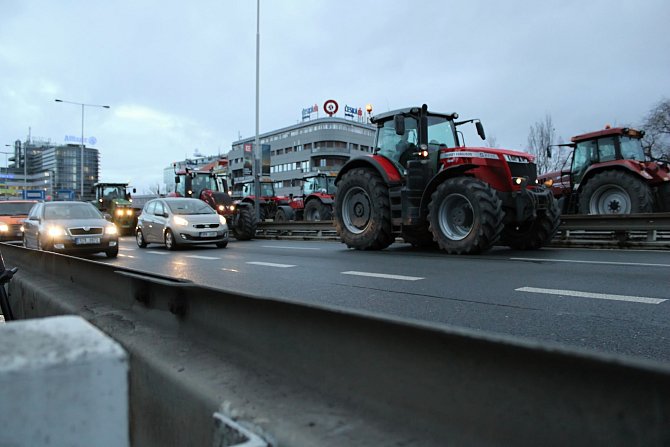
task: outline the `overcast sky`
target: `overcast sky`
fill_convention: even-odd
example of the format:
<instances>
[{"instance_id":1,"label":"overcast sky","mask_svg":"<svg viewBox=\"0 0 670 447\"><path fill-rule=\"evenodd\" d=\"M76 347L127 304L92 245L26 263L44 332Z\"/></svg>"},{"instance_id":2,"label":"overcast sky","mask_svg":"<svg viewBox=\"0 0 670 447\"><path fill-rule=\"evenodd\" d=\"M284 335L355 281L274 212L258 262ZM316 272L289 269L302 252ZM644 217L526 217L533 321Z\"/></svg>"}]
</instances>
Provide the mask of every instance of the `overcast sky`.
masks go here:
<instances>
[{"instance_id":1,"label":"overcast sky","mask_svg":"<svg viewBox=\"0 0 670 447\"><path fill-rule=\"evenodd\" d=\"M377 113L427 103L432 111L458 112L462 118L480 118L499 147L525 150L530 126L550 113L558 136L565 138L612 124L639 124L653 104L670 96L670 4L669 0L610 1L430 1L402 2L367 0L295 1L261 0L260 107L260 133L295 124L300 120L302 109L332 98L340 103L340 117L345 105L364 107L369 102ZM255 82L256 4L254 0L173 2L162 0L0 0L0 144L10 144L29 135L62 143L66 135L81 135L81 107L53 102L55 98L107 106L111 109L86 108L85 136L95 136L101 155L101 181L128 181L141 192L161 181L163 168L198 151L204 154L226 153L239 136L250 137L255 133ZM481 145L477 139L466 135L467 143Z\"/></svg>"}]
</instances>

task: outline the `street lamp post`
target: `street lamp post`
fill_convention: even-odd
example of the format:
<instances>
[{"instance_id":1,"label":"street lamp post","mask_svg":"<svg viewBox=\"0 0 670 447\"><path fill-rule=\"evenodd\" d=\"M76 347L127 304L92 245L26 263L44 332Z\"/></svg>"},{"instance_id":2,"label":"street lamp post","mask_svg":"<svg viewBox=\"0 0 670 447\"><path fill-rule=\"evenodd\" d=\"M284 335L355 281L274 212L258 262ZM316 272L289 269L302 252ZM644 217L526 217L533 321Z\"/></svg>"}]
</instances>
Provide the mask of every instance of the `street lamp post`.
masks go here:
<instances>
[{"instance_id":1,"label":"street lamp post","mask_svg":"<svg viewBox=\"0 0 670 447\"><path fill-rule=\"evenodd\" d=\"M54 100L57 102L77 105L81 106L81 149L80 153L81 157L81 179L80 196L80 200L83 200L84 192L84 151L85 147L84 136L84 116L85 107L96 107L109 109L111 106L107 105L89 104L57 99Z\"/></svg>"}]
</instances>

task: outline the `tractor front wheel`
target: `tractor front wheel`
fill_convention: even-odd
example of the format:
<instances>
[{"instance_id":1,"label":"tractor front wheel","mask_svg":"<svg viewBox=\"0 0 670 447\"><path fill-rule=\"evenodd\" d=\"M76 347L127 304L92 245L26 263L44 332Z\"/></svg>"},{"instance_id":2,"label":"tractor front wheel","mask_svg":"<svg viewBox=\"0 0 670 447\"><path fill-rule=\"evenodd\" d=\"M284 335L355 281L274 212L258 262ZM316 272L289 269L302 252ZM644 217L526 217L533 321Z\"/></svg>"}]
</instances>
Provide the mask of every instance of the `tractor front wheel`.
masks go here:
<instances>
[{"instance_id":1,"label":"tractor front wheel","mask_svg":"<svg viewBox=\"0 0 670 447\"><path fill-rule=\"evenodd\" d=\"M370 169L362 168L356 168L344 174L338 184L338 193L336 197L334 222L336 230L342 241L350 248L361 250L378 250L388 247L394 240L392 232L389 194L388 187L378 173Z\"/></svg>"},{"instance_id":2,"label":"tractor front wheel","mask_svg":"<svg viewBox=\"0 0 670 447\"><path fill-rule=\"evenodd\" d=\"M547 209L538 211L535 219L524 223L509 223L505 225L502 235L502 243L514 249L523 250L536 250L549 243L554 236L560 223L560 208L556 200L552 198L550 205Z\"/></svg>"},{"instance_id":3,"label":"tractor front wheel","mask_svg":"<svg viewBox=\"0 0 670 447\"><path fill-rule=\"evenodd\" d=\"M642 180L622 171L610 171L595 174L586 184L580 194L579 209L581 214L623 214L652 212L653 206L653 197L650 187Z\"/></svg>"},{"instance_id":4,"label":"tractor front wheel","mask_svg":"<svg viewBox=\"0 0 670 447\"><path fill-rule=\"evenodd\" d=\"M329 206L322 203L316 199L311 199L306 205L304 209L304 215L306 221L313 221L332 220L332 208Z\"/></svg>"},{"instance_id":5,"label":"tractor front wheel","mask_svg":"<svg viewBox=\"0 0 670 447\"><path fill-rule=\"evenodd\" d=\"M237 240L250 240L255 236L257 225L257 221L254 208L250 206L240 206L238 209L238 215L231 227L233 234Z\"/></svg>"},{"instance_id":6,"label":"tractor front wheel","mask_svg":"<svg viewBox=\"0 0 670 447\"><path fill-rule=\"evenodd\" d=\"M504 213L502 209L502 202L493 189L487 184L479 180L469 177L455 177L447 180L440 185L432 195L428 213L429 227L440 248L451 254L474 254L484 252L493 246L499 240L503 225Z\"/></svg>"}]
</instances>

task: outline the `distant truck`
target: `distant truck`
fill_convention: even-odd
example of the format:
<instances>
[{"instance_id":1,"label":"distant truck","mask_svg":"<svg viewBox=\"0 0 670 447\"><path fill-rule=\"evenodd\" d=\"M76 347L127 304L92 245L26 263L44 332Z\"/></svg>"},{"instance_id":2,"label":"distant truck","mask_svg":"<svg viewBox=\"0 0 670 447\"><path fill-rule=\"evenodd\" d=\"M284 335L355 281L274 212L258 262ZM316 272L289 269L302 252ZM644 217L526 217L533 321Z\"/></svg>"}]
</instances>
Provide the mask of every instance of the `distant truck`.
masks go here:
<instances>
[{"instance_id":1,"label":"distant truck","mask_svg":"<svg viewBox=\"0 0 670 447\"><path fill-rule=\"evenodd\" d=\"M538 180L543 184L552 183L552 192L558 200L563 213L596 214L626 214L670 211L670 167L667 162L657 161L648 161L645 156L641 142L645 132L630 128L607 128L573 137L570 143L554 146L565 146L573 148L568 169L546 173L538 176ZM547 150L547 155L551 158L551 145Z\"/></svg>"},{"instance_id":2,"label":"distant truck","mask_svg":"<svg viewBox=\"0 0 670 447\"><path fill-rule=\"evenodd\" d=\"M130 194L127 189L128 183L98 183L94 185L95 199L94 205L102 212L109 214L112 222L116 225L120 235L130 235L134 234L137 222L137 211L132 206Z\"/></svg>"}]
</instances>

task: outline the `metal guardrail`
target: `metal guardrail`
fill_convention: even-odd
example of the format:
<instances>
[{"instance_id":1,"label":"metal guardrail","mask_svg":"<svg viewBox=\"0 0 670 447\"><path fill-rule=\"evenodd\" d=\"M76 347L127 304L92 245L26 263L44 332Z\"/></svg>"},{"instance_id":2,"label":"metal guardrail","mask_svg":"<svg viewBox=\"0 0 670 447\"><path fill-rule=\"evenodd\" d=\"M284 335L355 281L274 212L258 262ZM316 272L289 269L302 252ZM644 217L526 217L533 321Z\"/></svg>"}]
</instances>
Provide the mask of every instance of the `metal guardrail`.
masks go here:
<instances>
[{"instance_id":1,"label":"metal guardrail","mask_svg":"<svg viewBox=\"0 0 670 447\"><path fill-rule=\"evenodd\" d=\"M121 343L130 355L131 438L136 446L220 445L254 436L254 444L305 446L379 445L434 446L549 445L670 446L670 365L613 355L606 355L465 329L273 299L208 288L185 281L135 271L107 264L8 245L1 247L7 264L20 270L9 285L10 302L18 319L64 314L79 314ZM222 421L221 414L234 423Z\"/></svg>"},{"instance_id":2,"label":"metal guardrail","mask_svg":"<svg viewBox=\"0 0 670 447\"><path fill-rule=\"evenodd\" d=\"M550 245L555 246L610 247L634 247L664 249L670 249L670 213L652 213L648 214L614 215L562 215L558 233ZM331 221L311 222L266 222L260 223L257 232L257 237L272 239L333 240L340 240Z\"/></svg>"}]
</instances>

